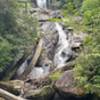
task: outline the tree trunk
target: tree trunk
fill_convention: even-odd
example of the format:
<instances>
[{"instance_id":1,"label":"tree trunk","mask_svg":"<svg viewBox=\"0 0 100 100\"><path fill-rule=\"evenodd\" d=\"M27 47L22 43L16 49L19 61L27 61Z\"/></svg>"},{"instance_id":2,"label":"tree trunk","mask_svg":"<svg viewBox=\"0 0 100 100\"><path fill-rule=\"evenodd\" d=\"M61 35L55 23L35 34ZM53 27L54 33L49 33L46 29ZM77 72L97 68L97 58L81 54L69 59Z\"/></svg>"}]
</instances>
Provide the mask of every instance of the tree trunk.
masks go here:
<instances>
[{"instance_id":1,"label":"tree trunk","mask_svg":"<svg viewBox=\"0 0 100 100\"><path fill-rule=\"evenodd\" d=\"M8 100L26 100L26 99L19 97L16 96L0 88L0 96Z\"/></svg>"},{"instance_id":2,"label":"tree trunk","mask_svg":"<svg viewBox=\"0 0 100 100\"><path fill-rule=\"evenodd\" d=\"M28 65L24 72L21 76L21 79L26 79L27 75L29 75L29 74L32 70L36 64L41 54L43 48L42 47L43 43L43 39L40 39L40 40L37 46L35 53L31 62L29 66Z\"/></svg>"}]
</instances>

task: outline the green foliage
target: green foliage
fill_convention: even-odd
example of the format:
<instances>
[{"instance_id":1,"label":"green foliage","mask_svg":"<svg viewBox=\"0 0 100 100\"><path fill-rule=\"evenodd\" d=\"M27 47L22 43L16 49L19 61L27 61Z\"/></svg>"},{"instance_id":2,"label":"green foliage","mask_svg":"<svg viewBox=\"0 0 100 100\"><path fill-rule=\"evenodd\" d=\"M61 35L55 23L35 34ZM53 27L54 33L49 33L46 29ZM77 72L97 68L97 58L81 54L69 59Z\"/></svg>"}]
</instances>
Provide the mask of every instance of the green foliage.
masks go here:
<instances>
[{"instance_id":1,"label":"green foliage","mask_svg":"<svg viewBox=\"0 0 100 100\"><path fill-rule=\"evenodd\" d=\"M13 9L12 8L14 7L13 2L10 1L12 0L7 1L9 0L0 0L0 34L3 35L4 35L9 32L10 34L10 32L15 33L16 30L15 29L13 26L14 25L16 25L16 21L13 19L15 19L15 15L13 13Z\"/></svg>"},{"instance_id":2,"label":"green foliage","mask_svg":"<svg viewBox=\"0 0 100 100\"><path fill-rule=\"evenodd\" d=\"M79 57L78 57L76 61L75 72L75 77L76 75L75 79L76 79L78 84L76 85L83 87L87 93L94 93L100 96L100 44L99 46L100 42L100 34L98 33L93 34L95 33L91 34L90 34L85 38L84 43L84 48L82 52Z\"/></svg>"},{"instance_id":3,"label":"green foliage","mask_svg":"<svg viewBox=\"0 0 100 100\"><path fill-rule=\"evenodd\" d=\"M99 21L100 17L100 1L98 0L91 0L93 1L89 0L84 0L81 10L83 12L83 16L84 20L83 20L85 25L89 26L87 27L90 28L91 31L94 32L98 32L98 29L100 32L99 26L100 28L100 19Z\"/></svg>"},{"instance_id":4,"label":"green foliage","mask_svg":"<svg viewBox=\"0 0 100 100\"><path fill-rule=\"evenodd\" d=\"M73 0L75 6L78 11L79 11L80 7L81 8L83 0Z\"/></svg>"},{"instance_id":5,"label":"green foliage","mask_svg":"<svg viewBox=\"0 0 100 100\"><path fill-rule=\"evenodd\" d=\"M70 26L74 28L76 34L77 33L81 31L84 32L84 31L90 33L85 39L84 42L84 47L81 54L80 55L76 60L76 64L74 69L75 71L75 78L77 81L77 85L84 88L84 90L88 93L95 93L99 95L100 95L100 0L70 0L66 0L67 3L65 5L64 12L63 10L64 14L65 17L63 21L64 21L67 27ZM81 20L77 20L75 19L76 13L79 14L81 14L82 19ZM73 5L73 9L72 8L68 8L72 5ZM69 1L70 5L68 7L68 3ZM70 11L67 13L66 15L66 11ZM71 16L69 12L73 13L71 14ZM70 10L71 9L71 12Z\"/></svg>"},{"instance_id":6,"label":"green foliage","mask_svg":"<svg viewBox=\"0 0 100 100\"><path fill-rule=\"evenodd\" d=\"M25 12L25 8L24 10L23 6L20 6L20 3L15 0L0 0L0 40L1 38L0 47L0 67L1 69L8 65L12 60L15 61L15 60L20 58L22 56L25 49L32 47L34 41L37 36L37 20L31 16L32 15L28 13L30 12Z\"/></svg>"},{"instance_id":7,"label":"green foliage","mask_svg":"<svg viewBox=\"0 0 100 100\"><path fill-rule=\"evenodd\" d=\"M63 9L64 9L67 14L77 14L75 13L80 14L80 10L83 0L62 0L61 3L62 1L62 5L61 5Z\"/></svg>"},{"instance_id":8,"label":"green foliage","mask_svg":"<svg viewBox=\"0 0 100 100\"><path fill-rule=\"evenodd\" d=\"M96 53L98 54L94 53L93 54L91 53L92 54L87 54L87 55L83 53L82 53L78 59L77 58L77 63L75 68L76 76L76 80L78 81L78 85L82 87L85 87L83 88L87 91L86 92L90 93L88 92L95 93L99 94L100 92L100 53Z\"/></svg>"},{"instance_id":9,"label":"green foliage","mask_svg":"<svg viewBox=\"0 0 100 100\"><path fill-rule=\"evenodd\" d=\"M10 56L11 53L12 45L9 44L9 42L1 37L0 38L0 71L2 71L6 63L7 66L11 60L12 62L11 54Z\"/></svg>"},{"instance_id":10,"label":"green foliage","mask_svg":"<svg viewBox=\"0 0 100 100\"><path fill-rule=\"evenodd\" d=\"M63 72L57 71L53 73L49 76L51 80L55 81L61 77L62 73Z\"/></svg>"},{"instance_id":11,"label":"green foliage","mask_svg":"<svg viewBox=\"0 0 100 100\"><path fill-rule=\"evenodd\" d=\"M66 2L63 7L65 9L66 13L71 14L73 14L75 11L75 6L73 2L73 0L70 0L66 1Z\"/></svg>"},{"instance_id":12,"label":"green foliage","mask_svg":"<svg viewBox=\"0 0 100 100\"><path fill-rule=\"evenodd\" d=\"M96 8L100 6L100 1L98 0L91 0L93 1L89 0L84 0L82 7L82 11L84 12L88 10L94 10L92 9Z\"/></svg>"}]
</instances>

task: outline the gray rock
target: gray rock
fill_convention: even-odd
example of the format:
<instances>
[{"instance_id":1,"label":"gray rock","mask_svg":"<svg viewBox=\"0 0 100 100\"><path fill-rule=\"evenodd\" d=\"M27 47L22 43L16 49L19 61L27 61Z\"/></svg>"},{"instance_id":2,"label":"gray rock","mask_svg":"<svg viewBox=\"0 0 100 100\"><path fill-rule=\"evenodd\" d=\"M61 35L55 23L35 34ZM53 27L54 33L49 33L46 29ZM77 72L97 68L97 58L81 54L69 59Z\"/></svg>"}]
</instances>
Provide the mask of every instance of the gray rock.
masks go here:
<instances>
[{"instance_id":1,"label":"gray rock","mask_svg":"<svg viewBox=\"0 0 100 100\"><path fill-rule=\"evenodd\" d=\"M67 97L65 98L70 97L76 97L85 96L85 93L83 89L76 86L75 87L75 82L73 72L74 74L73 70L68 70L70 71L65 71L61 78L55 83L55 86L58 91L58 93L63 97Z\"/></svg>"}]
</instances>

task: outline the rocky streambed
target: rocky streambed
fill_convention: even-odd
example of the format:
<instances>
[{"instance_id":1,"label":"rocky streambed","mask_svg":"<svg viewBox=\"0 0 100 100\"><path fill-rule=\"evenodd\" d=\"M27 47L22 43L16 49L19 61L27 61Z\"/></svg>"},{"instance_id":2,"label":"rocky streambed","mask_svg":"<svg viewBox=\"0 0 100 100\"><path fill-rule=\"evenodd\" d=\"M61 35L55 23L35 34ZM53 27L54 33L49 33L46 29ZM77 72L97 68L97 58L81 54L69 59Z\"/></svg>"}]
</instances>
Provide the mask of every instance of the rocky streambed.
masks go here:
<instances>
[{"instance_id":1,"label":"rocky streambed","mask_svg":"<svg viewBox=\"0 0 100 100\"><path fill-rule=\"evenodd\" d=\"M32 16L36 17L39 23L39 32L41 36L38 40L37 44L34 47L31 54L26 57L26 59L24 59L23 63L21 63L18 69L14 72L14 76L13 79L15 80L8 81L4 81L0 82L0 96L4 98L0 98L0 100L93 100L95 96L94 95L86 94L83 89L75 86L74 73L73 69L75 63L75 59L79 54L82 47L83 43L82 43L85 36L85 34L81 33L78 35L74 33L73 28L69 27L65 27L64 23L60 22L55 22L48 20L52 18L57 18L62 19L62 17L60 13L60 11L42 10L38 8L34 11L33 10Z\"/></svg>"}]
</instances>

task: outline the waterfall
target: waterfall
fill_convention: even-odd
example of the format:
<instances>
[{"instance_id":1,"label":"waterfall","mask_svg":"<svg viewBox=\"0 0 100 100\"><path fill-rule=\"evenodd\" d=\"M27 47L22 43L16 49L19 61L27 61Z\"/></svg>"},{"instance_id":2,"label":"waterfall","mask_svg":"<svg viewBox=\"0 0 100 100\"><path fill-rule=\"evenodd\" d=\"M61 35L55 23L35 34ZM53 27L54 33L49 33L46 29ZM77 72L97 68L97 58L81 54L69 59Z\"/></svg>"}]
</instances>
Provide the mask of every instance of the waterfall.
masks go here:
<instances>
[{"instance_id":1,"label":"waterfall","mask_svg":"<svg viewBox=\"0 0 100 100\"><path fill-rule=\"evenodd\" d=\"M42 67L34 67L29 75L30 79L37 79L42 78L48 75L49 73L50 67L44 67L46 66Z\"/></svg>"},{"instance_id":2,"label":"waterfall","mask_svg":"<svg viewBox=\"0 0 100 100\"><path fill-rule=\"evenodd\" d=\"M62 27L59 23L56 22L55 24L56 26L56 30L58 31L59 37L59 44L66 44L68 46L67 36Z\"/></svg>"},{"instance_id":3,"label":"waterfall","mask_svg":"<svg viewBox=\"0 0 100 100\"><path fill-rule=\"evenodd\" d=\"M47 7L47 0L37 0L36 3L37 1L37 5L39 8L46 9Z\"/></svg>"},{"instance_id":4,"label":"waterfall","mask_svg":"<svg viewBox=\"0 0 100 100\"><path fill-rule=\"evenodd\" d=\"M56 53L54 59L54 63L56 67L57 65L57 68L59 68L65 65L65 63L69 60L72 55L72 52L69 46L70 44L69 45L68 34L65 32L64 32L63 28L60 24L56 22L55 24L56 26L56 30L58 31L59 37L58 43L58 47L56 51Z\"/></svg>"}]
</instances>

